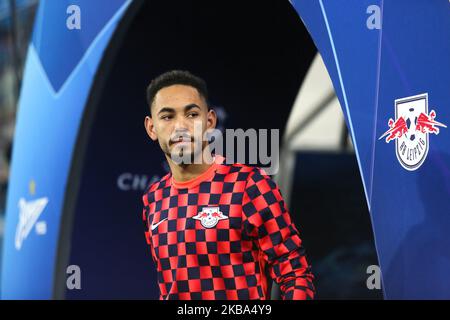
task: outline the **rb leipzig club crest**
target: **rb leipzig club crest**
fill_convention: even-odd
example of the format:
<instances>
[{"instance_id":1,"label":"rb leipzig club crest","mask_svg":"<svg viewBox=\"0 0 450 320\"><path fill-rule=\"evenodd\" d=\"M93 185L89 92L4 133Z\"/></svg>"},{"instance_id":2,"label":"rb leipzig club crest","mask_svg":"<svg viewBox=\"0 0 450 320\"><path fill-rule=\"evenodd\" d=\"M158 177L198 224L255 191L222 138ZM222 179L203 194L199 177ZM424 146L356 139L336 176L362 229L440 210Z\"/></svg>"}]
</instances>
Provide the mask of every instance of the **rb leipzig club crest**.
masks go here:
<instances>
[{"instance_id":1,"label":"rb leipzig club crest","mask_svg":"<svg viewBox=\"0 0 450 320\"><path fill-rule=\"evenodd\" d=\"M446 128L446 125L435 120L436 116L436 112L432 109L428 114L428 93L418 95L395 100L395 119L389 119L388 123L389 129L379 139L385 138L386 143L395 140L397 158L402 167L410 171L417 170L423 163L427 156L429 148L429 134L439 134L439 127Z\"/></svg>"},{"instance_id":2,"label":"rb leipzig club crest","mask_svg":"<svg viewBox=\"0 0 450 320\"><path fill-rule=\"evenodd\" d=\"M202 226L206 228L211 228L215 226L216 226L219 221L219 220L228 219L228 216L224 215L220 210L219 207L204 207L197 215L193 217L193 219L200 220Z\"/></svg>"}]
</instances>

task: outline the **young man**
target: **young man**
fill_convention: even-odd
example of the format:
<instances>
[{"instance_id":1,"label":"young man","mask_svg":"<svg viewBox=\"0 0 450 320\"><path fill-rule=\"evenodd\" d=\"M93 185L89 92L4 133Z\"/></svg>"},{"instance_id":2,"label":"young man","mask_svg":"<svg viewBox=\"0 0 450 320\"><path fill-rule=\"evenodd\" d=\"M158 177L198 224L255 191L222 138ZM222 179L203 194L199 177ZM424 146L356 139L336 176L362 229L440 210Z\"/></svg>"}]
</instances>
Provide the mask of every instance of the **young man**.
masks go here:
<instances>
[{"instance_id":1,"label":"young man","mask_svg":"<svg viewBox=\"0 0 450 320\"><path fill-rule=\"evenodd\" d=\"M227 164L223 156L215 155L212 163L206 160L209 150L208 142L201 141L198 145L198 128L201 128L202 138L207 131L215 128L217 120L214 110L208 108L206 84L203 80L185 71L172 71L161 75L152 81L147 89L147 98L151 114L145 118L145 128L151 139L158 142L168 162L171 171L158 181L150 185L143 196L143 218L146 230L145 236L158 272L160 299L271 299L265 271L279 284L283 299L312 299L314 295L313 276L305 256L298 230L292 222L279 188L262 169L238 163Z\"/></svg>"}]
</instances>

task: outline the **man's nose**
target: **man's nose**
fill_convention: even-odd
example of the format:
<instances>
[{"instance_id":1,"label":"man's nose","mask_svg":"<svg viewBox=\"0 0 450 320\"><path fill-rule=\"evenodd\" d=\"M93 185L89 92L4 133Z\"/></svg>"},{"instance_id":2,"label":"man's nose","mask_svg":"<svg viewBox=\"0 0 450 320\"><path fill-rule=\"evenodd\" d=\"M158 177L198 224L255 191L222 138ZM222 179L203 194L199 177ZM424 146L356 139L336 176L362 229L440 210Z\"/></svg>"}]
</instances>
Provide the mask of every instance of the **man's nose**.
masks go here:
<instances>
[{"instance_id":1,"label":"man's nose","mask_svg":"<svg viewBox=\"0 0 450 320\"><path fill-rule=\"evenodd\" d=\"M177 117L176 121L175 122L174 127L175 131L187 131L187 125L184 117Z\"/></svg>"},{"instance_id":2,"label":"man's nose","mask_svg":"<svg viewBox=\"0 0 450 320\"><path fill-rule=\"evenodd\" d=\"M190 136L190 134L188 128L186 124L183 120L177 120L174 124L174 126L172 136L174 136L173 140L174 139L176 139L180 136Z\"/></svg>"}]
</instances>

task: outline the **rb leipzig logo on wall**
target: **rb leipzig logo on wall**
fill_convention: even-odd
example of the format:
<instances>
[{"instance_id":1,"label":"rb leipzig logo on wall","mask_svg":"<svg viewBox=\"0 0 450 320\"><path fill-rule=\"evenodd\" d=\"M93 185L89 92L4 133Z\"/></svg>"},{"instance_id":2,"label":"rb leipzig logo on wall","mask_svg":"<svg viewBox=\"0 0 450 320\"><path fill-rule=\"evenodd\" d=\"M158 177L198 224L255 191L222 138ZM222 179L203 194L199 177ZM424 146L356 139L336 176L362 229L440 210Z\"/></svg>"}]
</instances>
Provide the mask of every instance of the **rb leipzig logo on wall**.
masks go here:
<instances>
[{"instance_id":1,"label":"rb leipzig logo on wall","mask_svg":"<svg viewBox=\"0 0 450 320\"><path fill-rule=\"evenodd\" d=\"M439 127L446 127L446 125L436 121L436 112L433 110L428 114L428 93L418 95L395 100L395 120L391 118L388 122L389 129L379 139L385 138L386 144L395 139L397 157L401 165L406 169L411 171L416 170L423 164L427 156L429 148L429 134L439 134Z\"/></svg>"}]
</instances>

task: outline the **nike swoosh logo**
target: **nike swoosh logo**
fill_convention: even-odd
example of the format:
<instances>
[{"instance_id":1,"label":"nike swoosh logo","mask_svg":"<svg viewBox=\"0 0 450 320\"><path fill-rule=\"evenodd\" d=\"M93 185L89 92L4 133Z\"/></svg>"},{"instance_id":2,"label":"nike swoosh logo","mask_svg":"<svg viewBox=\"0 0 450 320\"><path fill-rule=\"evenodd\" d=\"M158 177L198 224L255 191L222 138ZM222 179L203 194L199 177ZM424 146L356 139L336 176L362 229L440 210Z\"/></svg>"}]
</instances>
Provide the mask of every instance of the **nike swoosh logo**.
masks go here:
<instances>
[{"instance_id":1,"label":"nike swoosh logo","mask_svg":"<svg viewBox=\"0 0 450 320\"><path fill-rule=\"evenodd\" d=\"M156 229L160 224L166 220L168 219L166 218L161 220L157 223L155 224L153 224L151 225L151 229L152 231Z\"/></svg>"}]
</instances>

